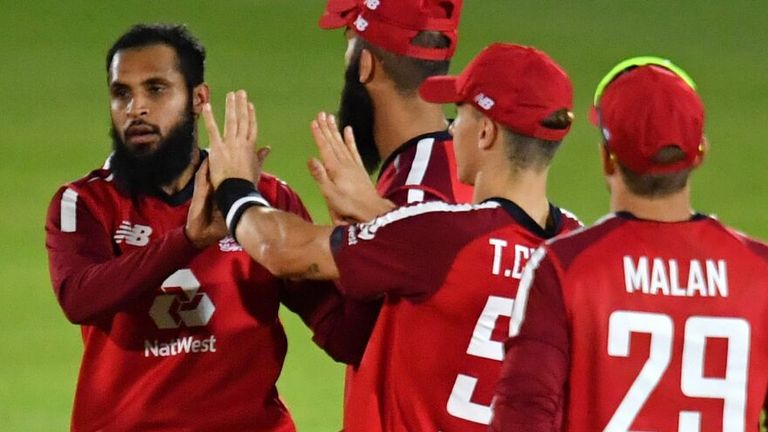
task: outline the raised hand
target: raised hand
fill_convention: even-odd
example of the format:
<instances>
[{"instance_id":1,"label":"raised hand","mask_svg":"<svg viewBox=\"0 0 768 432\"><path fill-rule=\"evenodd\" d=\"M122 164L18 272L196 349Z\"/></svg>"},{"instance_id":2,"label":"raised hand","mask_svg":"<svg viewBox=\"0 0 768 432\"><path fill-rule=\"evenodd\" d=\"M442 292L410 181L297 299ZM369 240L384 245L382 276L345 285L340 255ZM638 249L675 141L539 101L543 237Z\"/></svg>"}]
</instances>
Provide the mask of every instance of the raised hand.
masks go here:
<instances>
[{"instance_id":1,"label":"raised hand","mask_svg":"<svg viewBox=\"0 0 768 432\"><path fill-rule=\"evenodd\" d=\"M187 236L194 245L199 248L203 248L214 243L224 237L227 233L227 228L225 224L224 219L214 203L213 190L209 180L209 166L207 158L199 168L195 176L194 193L190 206L185 227L185 232Z\"/></svg>"},{"instance_id":2,"label":"raised hand","mask_svg":"<svg viewBox=\"0 0 768 432\"><path fill-rule=\"evenodd\" d=\"M319 187L335 223L356 222L367 221L394 208L394 204L380 197L365 170L357 150L351 127L345 127L343 138L339 131L334 116L321 112L311 124L312 134L318 148L321 161L313 157L308 163L309 170Z\"/></svg>"},{"instance_id":3,"label":"raised hand","mask_svg":"<svg viewBox=\"0 0 768 432\"><path fill-rule=\"evenodd\" d=\"M264 148L256 151L256 143L258 130L254 106L248 100L247 94L243 89L236 92L229 92L226 96L224 135L220 133L209 103L203 107L203 115L210 144L210 176L211 182L215 189L225 178L243 178L257 183L261 173L262 165L269 151Z\"/></svg>"}]
</instances>

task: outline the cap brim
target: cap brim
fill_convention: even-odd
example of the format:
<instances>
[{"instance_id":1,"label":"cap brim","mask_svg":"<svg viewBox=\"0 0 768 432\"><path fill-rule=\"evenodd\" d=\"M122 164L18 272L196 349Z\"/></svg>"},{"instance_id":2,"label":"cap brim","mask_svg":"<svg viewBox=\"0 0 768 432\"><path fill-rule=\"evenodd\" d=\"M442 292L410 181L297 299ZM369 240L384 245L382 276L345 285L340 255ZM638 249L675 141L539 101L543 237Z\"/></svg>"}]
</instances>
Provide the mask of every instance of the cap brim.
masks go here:
<instances>
[{"instance_id":1,"label":"cap brim","mask_svg":"<svg viewBox=\"0 0 768 432\"><path fill-rule=\"evenodd\" d=\"M419 93L422 99L428 102L435 103L452 103L461 102L462 98L459 93L457 87L457 76L433 76L424 81L419 88Z\"/></svg>"},{"instance_id":2,"label":"cap brim","mask_svg":"<svg viewBox=\"0 0 768 432\"><path fill-rule=\"evenodd\" d=\"M326 11L320 18L318 24L321 29L336 29L346 27L348 23L347 19L339 13L332 12Z\"/></svg>"},{"instance_id":3,"label":"cap brim","mask_svg":"<svg viewBox=\"0 0 768 432\"><path fill-rule=\"evenodd\" d=\"M358 10L357 0L328 0L326 7L318 23L319 27L323 29L336 29L348 26L353 14Z\"/></svg>"}]
</instances>

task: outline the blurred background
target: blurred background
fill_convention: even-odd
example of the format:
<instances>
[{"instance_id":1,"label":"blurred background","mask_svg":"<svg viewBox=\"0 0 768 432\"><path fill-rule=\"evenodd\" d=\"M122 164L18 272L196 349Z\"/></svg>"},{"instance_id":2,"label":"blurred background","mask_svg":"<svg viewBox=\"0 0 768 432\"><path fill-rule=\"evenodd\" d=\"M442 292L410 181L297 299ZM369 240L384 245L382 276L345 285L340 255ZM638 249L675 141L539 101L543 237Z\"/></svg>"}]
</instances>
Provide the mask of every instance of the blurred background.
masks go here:
<instances>
[{"instance_id":1,"label":"blurred background","mask_svg":"<svg viewBox=\"0 0 768 432\"><path fill-rule=\"evenodd\" d=\"M104 59L108 47L129 26L138 22L185 22L208 48L207 77L213 92L214 110L222 118L224 92L244 87L257 105L261 143L274 148L266 167L299 191L317 221L328 221L324 205L304 165L315 152L308 125L318 110L335 111L342 82L345 41L341 31L321 31L316 24L325 0L175 1L55 1L13 2L2 0L0 4L0 181L2 205L0 235L0 424L3 431L67 431L82 345L78 327L68 323L58 307L49 282L43 230L46 208L57 187L100 166L110 151L108 99ZM761 0L678 0L616 0L560 1L466 0L460 28L460 44L451 70L456 73L482 48L495 40L531 44L550 53L569 73L574 81L576 122L551 171L550 198L590 224L607 211L607 194L600 172L596 130L587 122L587 112L596 83L619 59L648 53L668 57L688 71L697 82L708 112L706 131L712 147L707 162L693 177L694 206L757 238L768 239L768 185L763 176L768 158L764 126L768 125L768 2ZM301 431L334 431L340 428L343 369L311 344L309 333L291 313L282 313L289 335L289 350L279 388Z\"/></svg>"}]
</instances>

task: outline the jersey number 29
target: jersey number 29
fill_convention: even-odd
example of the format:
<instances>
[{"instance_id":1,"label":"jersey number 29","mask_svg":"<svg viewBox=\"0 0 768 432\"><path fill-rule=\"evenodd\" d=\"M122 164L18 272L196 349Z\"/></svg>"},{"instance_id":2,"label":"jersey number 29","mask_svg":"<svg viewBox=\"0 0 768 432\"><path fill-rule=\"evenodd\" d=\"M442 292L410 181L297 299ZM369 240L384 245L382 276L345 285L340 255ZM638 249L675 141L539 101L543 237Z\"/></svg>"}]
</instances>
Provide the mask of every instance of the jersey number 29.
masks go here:
<instances>
[{"instance_id":1,"label":"jersey number 29","mask_svg":"<svg viewBox=\"0 0 768 432\"><path fill-rule=\"evenodd\" d=\"M681 367L681 390L684 395L695 398L723 399L722 431L745 431L746 388L750 339L750 325L743 319L720 317L692 316L685 321ZM649 356L640 372L606 426L604 432L628 431L645 403L662 378L671 361L673 346L674 324L672 318L665 314L630 311L614 311L609 318L608 355L615 357L629 357L631 333L645 333L651 336ZM723 378L705 377L704 369L707 338L723 338L728 340L725 374ZM701 430L701 413L697 411L680 411L678 418L678 432L697 432Z\"/></svg>"}]
</instances>

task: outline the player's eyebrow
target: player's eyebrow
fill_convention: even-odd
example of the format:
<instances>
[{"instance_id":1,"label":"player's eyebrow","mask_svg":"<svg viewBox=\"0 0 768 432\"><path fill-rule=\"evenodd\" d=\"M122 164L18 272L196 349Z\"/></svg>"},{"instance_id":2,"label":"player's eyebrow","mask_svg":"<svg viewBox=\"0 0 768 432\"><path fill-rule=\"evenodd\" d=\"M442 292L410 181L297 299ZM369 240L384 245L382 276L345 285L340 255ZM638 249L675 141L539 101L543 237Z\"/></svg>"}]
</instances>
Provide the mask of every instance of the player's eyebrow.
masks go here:
<instances>
[{"instance_id":1,"label":"player's eyebrow","mask_svg":"<svg viewBox=\"0 0 768 432\"><path fill-rule=\"evenodd\" d=\"M165 85L170 85L171 83L170 81L164 78L160 77L153 77L147 79L142 82L142 85L154 85L158 84Z\"/></svg>"}]
</instances>

